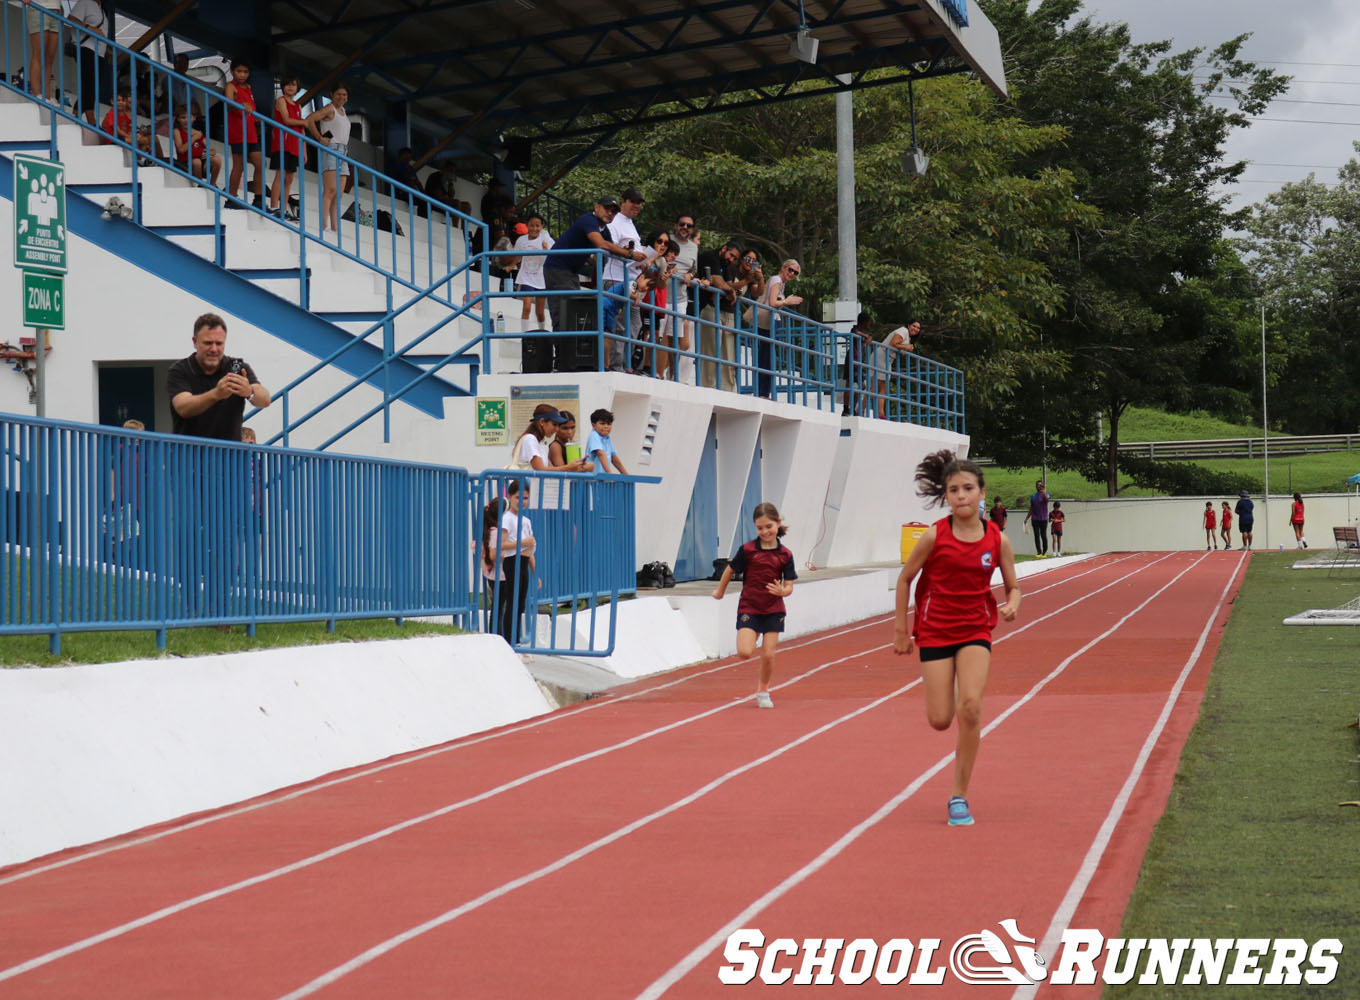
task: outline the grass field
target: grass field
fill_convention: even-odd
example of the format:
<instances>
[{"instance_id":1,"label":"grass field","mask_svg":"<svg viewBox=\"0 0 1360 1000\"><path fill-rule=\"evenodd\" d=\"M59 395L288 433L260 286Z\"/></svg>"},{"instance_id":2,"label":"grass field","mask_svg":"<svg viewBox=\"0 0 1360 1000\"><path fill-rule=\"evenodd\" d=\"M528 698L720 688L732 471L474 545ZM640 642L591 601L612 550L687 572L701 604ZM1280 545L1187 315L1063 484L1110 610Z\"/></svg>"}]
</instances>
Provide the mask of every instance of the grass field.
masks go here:
<instances>
[{"instance_id":1,"label":"grass field","mask_svg":"<svg viewBox=\"0 0 1360 1000\"><path fill-rule=\"evenodd\" d=\"M1340 938L1344 946L1336 979L1330 985L1275 987L1278 996L1360 998L1360 807L1340 807L1339 802L1360 800L1360 765L1357 729L1347 728L1360 711L1360 627L1287 627L1281 618L1309 608L1334 608L1360 595L1360 574L1328 580L1322 571L1293 571L1293 554L1253 556L1245 584L1237 597L1196 726L1185 748L1167 811L1157 827L1121 932L1126 937ZM1135 984L1105 989L1105 998L1183 998L1193 989ZM1253 997L1252 987L1213 986L1214 997Z\"/></svg>"},{"instance_id":2,"label":"grass field","mask_svg":"<svg viewBox=\"0 0 1360 1000\"><path fill-rule=\"evenodd\" d=\"M335 633L329 633L322 622L261 624L253 638L240 626L227 630L207 627L168 630L166 651L157 650L154 633L144 631L69 632L62 634L61 655L54 657L49 654L47 635L0 635L0 667L49 666L68 663L100 663L165 656L188 657L269 648L336 642L353 642L441 634L456 634L462 631L451 626L408 620L400 626L391 619L338 620Z\"/></svg>"},{"instance_id":3,"label":"grass field","mask_svg":"<svg viewBox=\"0 0 1360 1000\"><path fill-rule=\"evenodd\" d=\"M1260 436L1260 428L1226 423L1207 414L1178 415L1131 407L1120 426L1120 441L1196 440ZM1271 459L1270 463L1271 494L1345 492L1345 478L1360 471L1360 452L1339 452ZM1012 469L989 467L986 474L989 501L999 496L1013 511L1019 503L1022 513L1041 471L1039 467ZM1050 494L1059 499L1098 499L1107 496L1104 482L1092 482L1075 473L1050 470L1047 479ZM1198 463L1213 472L1248 475L1263 483L1265 471L1262 459L1205 461ZM1120 497L1162 496L1162 492L1136 487L1121 478ZM988 453L984 441L974 443L979 455Z\"/></svg>"}]
</instances>

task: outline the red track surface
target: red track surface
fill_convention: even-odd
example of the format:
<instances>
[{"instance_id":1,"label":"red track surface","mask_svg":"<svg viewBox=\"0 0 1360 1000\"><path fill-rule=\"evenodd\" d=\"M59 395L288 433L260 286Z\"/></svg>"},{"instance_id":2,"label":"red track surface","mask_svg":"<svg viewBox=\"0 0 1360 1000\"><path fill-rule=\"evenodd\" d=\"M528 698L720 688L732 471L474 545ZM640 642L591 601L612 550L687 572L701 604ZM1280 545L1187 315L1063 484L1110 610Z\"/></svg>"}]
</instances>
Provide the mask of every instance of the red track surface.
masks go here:
<instances>
[{"instance_id":1,"label":"red track surface","mask_svg":"<svg viewBox=\"0 0 1360 1000\"><path fill-rule=\"evenodd\" d=\"M711 664L635 684L573 709L155 830L0 872L0 998L359 998L716 996L733 991L717 980L728 933L756 927L774 938L942 939L930 967L947 967L950 944L1013 916L1024 934L1053 941L1066 925L1116 932L1198 705L1244 559L1176 553L1102 557L1030 579L1019 622L998 631L984 714L986 730L970 794L977 826L957 830L944 824L955 736L926 726L916 658L893 657L889 618L787 643L778 656L774 712L753 707L754 665ZM977 995L952 976L932 996ZM1093 996L1097 988L1047 987L1041 996ZM799 972L801 956L777 963Z\"/></svg>"}]
</instances>

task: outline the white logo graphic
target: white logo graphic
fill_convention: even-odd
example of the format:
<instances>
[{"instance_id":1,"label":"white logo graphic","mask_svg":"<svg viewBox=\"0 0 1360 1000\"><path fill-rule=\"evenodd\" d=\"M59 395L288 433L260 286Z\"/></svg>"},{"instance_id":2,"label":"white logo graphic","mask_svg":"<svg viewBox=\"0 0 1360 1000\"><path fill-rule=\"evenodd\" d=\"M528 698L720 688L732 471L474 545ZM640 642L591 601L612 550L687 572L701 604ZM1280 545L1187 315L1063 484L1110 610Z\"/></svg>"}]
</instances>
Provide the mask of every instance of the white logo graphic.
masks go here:
<instances>
[{"instance_id":1,"label":"white logo graphic","mask_svg":"<svg viewBox=\"0 0 1360 1000\"><path fill-rule=\"evenodd\" d=\"M993 556L991 552L984 552L981 557L981 565L985 568L991 568L993 561Z\"/></svg>"},{"instance_id":2,"label":"white logo graphic","mask_svg":"<svg viewBox=\"0 0 1360 1000\"><path fill-rule=\"evenodd\" d=\"M1018 930L1016 918L1009 918L999 922L1014 944L1014 952L998 934L986 928L976 935L967 935L957 940L950 952L950 967L955 977L966 984L1001 984L1028 985L1042 981L1047 974L1043 958L1035 949L1036 940L1024 935ZM976 959L981 951L995 964L978 963Z\"/></svg>"}]
</instances>

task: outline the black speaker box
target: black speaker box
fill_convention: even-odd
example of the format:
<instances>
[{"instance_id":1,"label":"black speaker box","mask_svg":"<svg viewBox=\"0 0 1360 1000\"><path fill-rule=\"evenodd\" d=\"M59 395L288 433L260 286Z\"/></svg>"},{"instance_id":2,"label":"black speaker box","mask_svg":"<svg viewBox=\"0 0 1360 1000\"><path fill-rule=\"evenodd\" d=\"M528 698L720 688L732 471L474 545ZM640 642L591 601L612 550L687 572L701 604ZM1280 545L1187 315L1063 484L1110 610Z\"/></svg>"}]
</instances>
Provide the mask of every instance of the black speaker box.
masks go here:
<instances>
[{"instance_id":1,"label":"black speaker box","mask_svg":"<svg viewBox=\"0 0 1360 1000\"><path fill-rule=\"evenodd\" d=\"M553 356L555 337L527 335L521 338L522 372L526 374L549 373L553 368Z\"/></svg>"}]
</instances>

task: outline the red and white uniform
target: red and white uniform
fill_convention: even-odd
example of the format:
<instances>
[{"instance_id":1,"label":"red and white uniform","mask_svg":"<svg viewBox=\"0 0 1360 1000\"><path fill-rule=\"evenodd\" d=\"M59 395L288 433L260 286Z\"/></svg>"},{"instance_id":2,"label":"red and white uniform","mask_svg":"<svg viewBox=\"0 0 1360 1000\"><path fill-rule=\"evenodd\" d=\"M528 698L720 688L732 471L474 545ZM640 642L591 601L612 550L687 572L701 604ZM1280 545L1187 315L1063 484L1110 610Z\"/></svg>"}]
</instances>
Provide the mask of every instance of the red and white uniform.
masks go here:
<instances>
[{"instance_id":1,"label":"red and white uniform","mask_svg":"<svg viewBox=\"0 0 1360 1000\"><path fill-rule=\"evenodd\" d=\"M991 578L1001 559L1001 532L994 522L986 521L984 536L976 542L961 541L952 531L952 515L935 522L935 543L915 586L916 611L912 635L918 645L924 647L942 647L977 641L991 641L991 633L998 620L998 606L992 592Z\"/></svg>"},{"instance_id":2,"label":"red and white uniform","mask_svg":"<svg viewBox=\"0 0 1360 1000\"><path fill-rule=\"evenodd\" d=\"M1305 510L1303 502L1292 502L1291 520L1290 524L1297 525L1301 525L1305 523Z\"/></svg>"},{"instance_id":3,"label":"red and white uniform","mask_svg":"<svg viewBox=\"0 0 1360 1000\"><path fill-rule=\"evenodd\" d=\"M1204 528L1211 531L1216 529L1216 514L1212 508L1206 508L1204 515Z\"/></svg>"}]
</instances>

